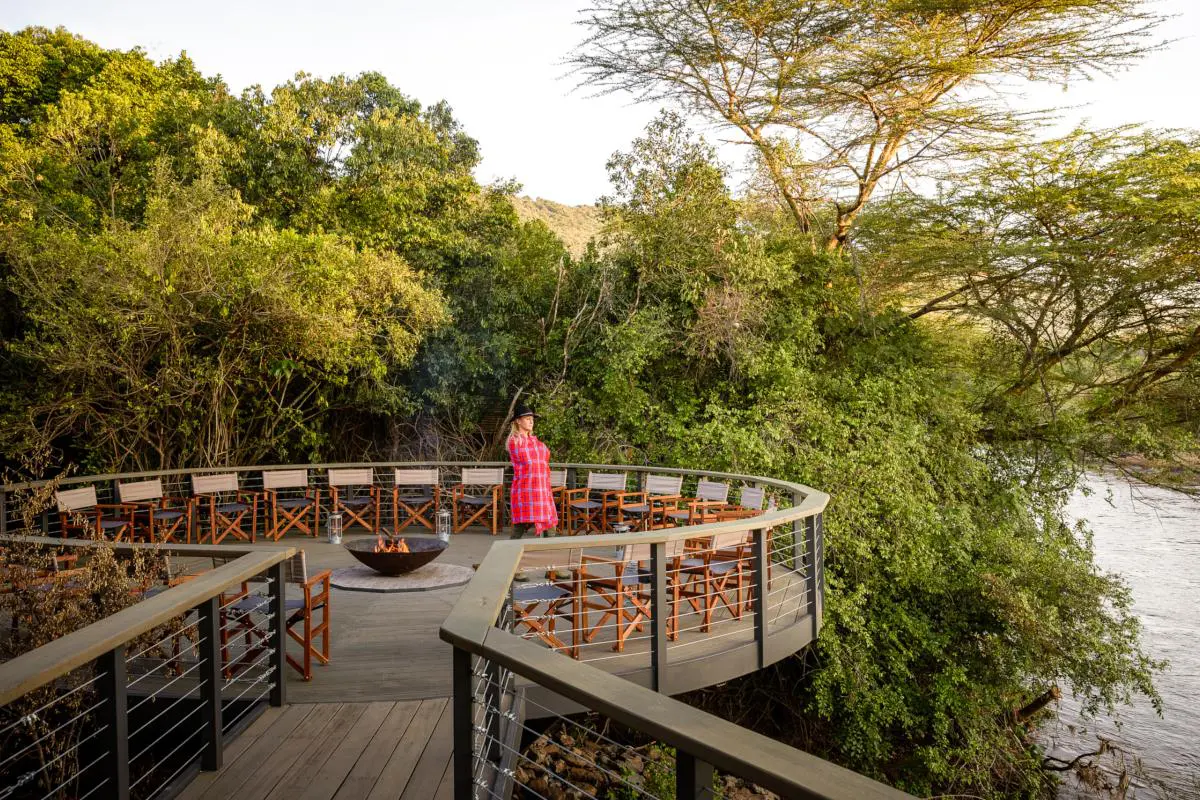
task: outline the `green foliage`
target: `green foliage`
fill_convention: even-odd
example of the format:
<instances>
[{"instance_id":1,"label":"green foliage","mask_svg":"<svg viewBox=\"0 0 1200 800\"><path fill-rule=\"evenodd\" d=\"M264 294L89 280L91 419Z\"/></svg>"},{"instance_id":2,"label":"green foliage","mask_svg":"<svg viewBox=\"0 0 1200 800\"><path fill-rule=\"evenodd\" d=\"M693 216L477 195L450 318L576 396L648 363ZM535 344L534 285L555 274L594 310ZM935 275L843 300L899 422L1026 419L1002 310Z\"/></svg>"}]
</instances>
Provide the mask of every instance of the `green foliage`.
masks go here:
<instances>
[{"instance_id":1,"label":"green foliage","mask_svg":"<svg viewBox=\"0 0 1200 800\"><path fill-rule=\"evenodd\" d=\"M11 229L4 252L11 265L10 290L22 299L26 335L10 344L13 356L38 369L38 395L12 399L23 406L25 424L10 430L10 435L66 437L89 454L97 470L120 463L143 468L260 460L267 456L311 458L328 448L329 426L320 423L330 410L358 408L376 413L395 413L404 407L406 393L389 383L388 372L412 361L423 335L443 321L443 303L398 256L350 247L333 236L280 231L249 222L250 210L229 190L203 177L183 187L164 168L149 193L143 225L117 225L95 236L34 223Z\"/></svg>"}]
</instances>

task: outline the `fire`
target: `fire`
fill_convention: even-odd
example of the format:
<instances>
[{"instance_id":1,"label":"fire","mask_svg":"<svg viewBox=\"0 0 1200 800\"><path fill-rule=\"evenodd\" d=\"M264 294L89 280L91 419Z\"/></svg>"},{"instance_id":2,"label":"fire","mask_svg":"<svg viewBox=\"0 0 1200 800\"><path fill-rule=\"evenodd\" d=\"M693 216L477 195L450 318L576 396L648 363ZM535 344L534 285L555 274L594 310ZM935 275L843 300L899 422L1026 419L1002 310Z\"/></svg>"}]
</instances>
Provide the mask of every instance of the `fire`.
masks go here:
<instances>
[{"instance_id":1,"label":"fire","mask_svg":"<svg viewBox=\"0 0 1200 800\"><path fill-rule=\"evenodd\" d=\"M404 540L399 538L391 541L386 541L382 535L379 535L375 548L375 552L406 553L411 551Z\"/></svg>"}]
</instances>

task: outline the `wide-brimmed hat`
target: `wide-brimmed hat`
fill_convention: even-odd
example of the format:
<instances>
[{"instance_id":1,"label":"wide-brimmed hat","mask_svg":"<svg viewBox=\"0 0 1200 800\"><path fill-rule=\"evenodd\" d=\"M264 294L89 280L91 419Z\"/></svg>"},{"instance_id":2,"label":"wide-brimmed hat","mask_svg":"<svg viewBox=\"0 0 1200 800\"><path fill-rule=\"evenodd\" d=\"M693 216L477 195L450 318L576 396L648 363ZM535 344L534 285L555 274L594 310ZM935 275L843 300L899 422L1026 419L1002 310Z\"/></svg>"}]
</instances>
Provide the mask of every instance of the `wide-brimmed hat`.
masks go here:
<instances>
[{"instance_id":1,"label":"wide-brimmed hat","mask_svg":"<svg viewBox=\"0 0 1200 800\"><path fill-rule=\"evenodd\" d=\"M529 416L536 416L531 408L525 403L519 403L515 408L512 417L513 421L522 417Z\"/></svg>"}]
</instances>

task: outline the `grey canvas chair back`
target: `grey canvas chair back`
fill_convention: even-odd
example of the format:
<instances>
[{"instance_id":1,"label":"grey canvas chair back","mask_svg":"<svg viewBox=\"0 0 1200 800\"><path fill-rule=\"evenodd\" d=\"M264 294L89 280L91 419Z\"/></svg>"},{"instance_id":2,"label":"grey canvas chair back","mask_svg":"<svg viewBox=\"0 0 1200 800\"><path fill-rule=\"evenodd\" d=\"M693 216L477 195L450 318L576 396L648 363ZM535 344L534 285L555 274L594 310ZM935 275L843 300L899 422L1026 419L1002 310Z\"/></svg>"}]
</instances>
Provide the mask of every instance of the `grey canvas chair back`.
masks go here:
<instances>
[{"instance_id":1,"label":"grey canvas chair back","mask_svg":"<svg viewBox=\"0 0 1200 800\"><path fill-rule=\"evenodd\" d=\"M710 481L702 479L698 481L695 497L695 499L704 501L724 503L728 501L729 488L728 484Z\"/></svg>"},{"instance_id":2,"label":"grey canvas chair back","mask_svg":"<svg viewBox=\"0 0 1200 800\"><path fill-rule=\"evenodd\" d=\"M566 486L567 478L567 469L562 469L558 470L549 470L550 486L553 487L561 487Z\"/></svg>"},{"instance_id":3,"label":"grey canvas chair back","mask_svg":"<svg viewBox=\"0 0 1200 800\"><path fill-rule=\"evenodd\" d=\"M306 583L308 579L305 556L305 552L301 549L297 554L289 558L285 561L283 570L285 583L298 584L302 585Z\"/></svg>"},{"instance_id":4,"label":"grey canvas chair back","mask_svg":"<svg viewBox=\"0 0 1200 800\"><path fill-rule=\"evenodd\" d=\"M616 559L627 562L641 562L650 560L652 545L648 544L622 545L616 548ZM665 542L666 557L668 561L684 553L685 540L680 539L672 541Z\"/></svg>"},{"instance_id":5,"label":"grey canvas chair back","mask_svg":"<svg viewBox=\"0 0 1200 800\"><path fill-rule=\"evenodd\" d=\"M436 467L431 469L394 469L394 481L396 486L436 486L439 482L439 471Z\"/></svg>"},{"instance_id":6,"label":"grey canvas chair back","mask_svg":"<svg viewBox=\"0 0 1200 800\"><path fill-rule=\"evenodd\" d=\"M683 478L682 476L673 476L649 475L646 480L645 489L648 494L653 495L659 495L676 496L681 494Z\"/></svg>"},{"instance_id":7,"label":"grey canvas chair back","mask_svg":"<svg viewBox=\"0 0 1200 800\"><path fill-rule=\"evenodd\" d=\"M739 505L746 509L755 510L764 510L765 490L757 487L744 487L741 491Z\"/></svg>"},{"instance_id":8,"label":"grey canvas chair back","mask_svg":"<svg viewBox=\"0 0 1200 800\"><path fill-rule=\"evenodd\" d=\"M161 499L164 494L160 477L155 479L126 483L118 483L117 492L119 500L124 503L141 502Z\"/></svg>"},{"instance_id":9,"label":"grey canvas chair back","mask_svg":"<svg viewBox=\"0 0 1200 800\"><path fill-rule=\"evenodd\" d=\"M234 471L229 473L192 475L193 494L217 494L225 492L237 492L239 488L238 475Z\"/></svg>"},{"instance_id":10,"label":"grey canvas chair back","mask_svg":"<svg viewBox=\"0 0 1200 800\"><path fill-rule=\"evenodd\" d=\"M372 486L374 482L374 475L372 467L360 468L329 469L327 474L328 484L332 486Z\"/></svg>"},{"instance_id":11,"label":"grey canvas chair back","mask_svg":"<svg viewBox=\"0 0 1200 800\"><path fill-rule=\"evenodd\" d=\"M588 475L587 490L610 491L624 491L626 488L626 473L608 473L594 472L590 471Z\"/></svg>"},{"instance_id":12,"label":"grey canvas chair back","mask_svg":"<svg viewBox=\"0 0 1200 800\"><path fill-rule=\"evenodd\" d=\"M491 486L504 484L504 467L494 468L463 468L460 483L465 486Z\"/></svg>"},{"instance_id":13,"label":"grey canvas chair back","mask_svg":"<svg viewBox=\"0 0 1200 800\"><path fill-rule=\"evenodd\" d=\"M293 470L278 470L262 471L263 489L305 488L309 487L309 475L307 469L295 469Z\"/></svg>"},{"instance_id":14,"label":"grey canvas chair back","mask_svg":"<svg viewBox=\"0 0 1200 800\"><path fill-rule=\"evenodd\" d=\"M67 512L91 508L98 503L95 486L89 486L83 488L61 491L56 494L57 507L60 512Z\"/></svg>"}]
</instances>

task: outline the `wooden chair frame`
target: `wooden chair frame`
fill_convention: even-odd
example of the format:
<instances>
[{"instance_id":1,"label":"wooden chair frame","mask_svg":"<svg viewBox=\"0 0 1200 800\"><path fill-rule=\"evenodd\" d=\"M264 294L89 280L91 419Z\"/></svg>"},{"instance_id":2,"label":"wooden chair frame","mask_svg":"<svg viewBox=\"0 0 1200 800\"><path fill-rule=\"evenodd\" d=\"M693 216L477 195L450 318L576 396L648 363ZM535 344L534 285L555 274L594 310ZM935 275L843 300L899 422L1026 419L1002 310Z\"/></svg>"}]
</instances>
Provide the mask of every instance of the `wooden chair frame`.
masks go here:
<instances>
[{"instance_id":1,"label":"wooden chair frame","mask_svg":"<svg viewBox=\"0 0 1200 800\"><path fill-rule=\"evenodd\" d=\"M486 528L490 522L491 535L496 535L499 531L501 502L504 479L504 470L501 466L493 468L463 468L459 484L451 486L453 513L453 531L458 534L477 521ZM482 487L485 491L481 494L469 494L467 487Z\"/></svg>"},{"instance_id":2,"label":"wooden chair frame","mask_svg":"<svg viewBox=\"0 0 1200 800\"><path fill-rule=\"evenodd\" d=\"M570 535L608 532L611 528L611 522L621 521L616 511L621 502L644 497L641 492L629 492L626 487L627 473L610 473L589 471L586 486L564 491L568 508L567 529Z\"/></svg>"},{"instance_id":3,"label":"wooden chair frame","mask_svg":"<svg viewBox=\"0 0 1200 800\"><path fill-rule=\"evenodd\" d=\"M220 544L228 535L243 541L256 542L258 516L259 492L240 489L238 472L213 474L192 474L193 498L197 508L208 510L209 537L211 544ZM204 534L202 526L198 538L203 544ZM248 520L251 530L245 531L244 525Z\"/></svg>"},{"instance_id":4,"label":"wooden chair frame","mask_svg":"<svg viewBox=\"0 0 1200 800\"><path fill-rule=\"evenodd\" d=\"M582 553L579 549L569 550L567 567L572 575L566 583L559 581L512 586L510 598L513 615L513 632L526 638L538 639L556 650L568 652L572 658L578 658L583 629L582 583L580 569ZM571 625L569 645L559 635L555 625L560 618L568 619ZM528 566L523 558L522 567ZM563 566L550 563L550 567Z\"/></svg>"},{"instance_id":5,"label":"wooden chair frame","mask_svg":"<svg viewBox=\"0 0 1200 800\"><path fill-rule=\"evenodd\" d=\"M135 530L144 529L147 541L162 543L177 542L180 535L186 543L191 544L194 503L191 497L165 495L160 477L148 480L117 484L117 491L120 501L136 507L134 514ZM140 515L145 521L139 520Z\"/></svg>"},{"instance_id":6,"label":"wooden chair frame","mask_svg":"<svg viewBox=\"0 0 1200 800\"><path fill-rule=\"evenodd\" d=\"M346 518L342 529L349 528L352 521L373 533L378 534L381 527L381 488L375 484L373 467L355 468L329 469L327 474L332 512L344 514ZM367 495L355 494L353 488L367 487Z\"/></svg>"},{"instance_id":7,"label":"wooden chair frame","mask_svg":"<svg viewBox=\"0 0 1200 800\"><path fill-rule=\"evenodd\" d=\"M290 654L285 655L288 663L299 671L305 681L312 680L312 662L314 658L325 666L331 661L330 648L331 616L331 570L324 570L313 576L308 575L304 551L300 552L285 562L285 581L301 589L304 600L289 615L286 621L286 628L289 638L301 645L303 654L299 661ZM315 619L320 611L320 620ZM320 646L315 642L320 639Z\"/></svg>"},{"instance_id":8,"label":"wooden chair frame","mask_svg":"<svg viewBox=\"0 0 1200 800\"><path fill-rule=\"evenodd\" d=\"M617 558L583 554L577 580L581 586L579 604L583 619L578 628L583 632L583 641L591 643L611 618L615 630L613 650L623 652L626 639L635 631L642 631L646 622L652 619L651 576L649 572L650 545L629 545L622 548ZM666 546L668 607L667 632L670 639L678 638L678 612L680 597L678 566L683 554L684 542L668 542ZM599 620L592 626L590 612L599 610Z\"/></svg>"},{"instance_id":9,"label":"wooden chair frame","mask_svg":"<svg viewBox=\"0 0 1200 800\"><path fill-rule=\"evenodd\" d=\"M551 469L549 474L551 494L561 523L565 528L567 521L568 509L566 500L568 469Z\"/></svg>"},{"instance_id":10,"label":"wooden chair frame","mask_svg":"<svg viewBox=\"0 0 1200 800\"><path fill-rule=\"evenodd\" d=\"M730 508L728 500L729 488L728 484L699 479L694 498L684 498L677 510L664 510L663 520L666 525L672 524L666 521L671 520L676 524L694 525L717 521L719 512L726 511Z\"/></svg>"},{"instance_id":11,"label":"wooden chair frame","mask_svg":"<svg viewBox=\"0 0 1200 800\"><path fill-rule=\"evenodd\" d=\"M436 529L436 513L440 505L441 494L439 472L437 468L430 469L395 469L393 493L393 530L396 535L414 522L432 531ZM412 494L422 488L429 488L427 493L416 495ZM405 516L402 522L400 517L402 510Z\"/></svg>"},{"instance_id":12,"label":"wooden chair frame","mask_svg":"<svg viewBox=\"0 0 1200 800\"><path fill-rule=\"evenodd\" d=\"M750 572L751 546L749 530L688 541L690 552L685 554L678 567L679 591L682 598L703 617L699 631L706 632L710 629L714 613L720 605L724 606L734 619L740 619L749 605L745 594L749 587L748 576ZM731 599L730 594L736 590L736 600Z\"/></svg>"},{"instance_id":13,"label":"wooden chair frame","mask_svg":"<svg viewBox=\"0 0 1200 800\"><path fill-rule=\"evenodd\" d=\"M306 468L289 470L266 470L262 472L263 492L268 512L268 528L264 533L265 537L277 541L289 531L295 530L306 536L318 536L321 501L319 489L311 484L309 472ZM290 496L280 497L281 491Z\"/></svg>"},{"instance_id":14,"label":"wooden chair frame","mask_svg":"<svg viewBox=\"0 0 1200 800\"><path fill-rule=\"evenodd\" d=\"M114 542L119 542L127 535L132 538L134 525L133 516L135 506L124 503L98 503L95 485L56 492L56 503L60 521L60 531L63 538L68 538L71 531L83 532L86 536L94 535L103 536L111 530ZM105 511L121 512L116 519L105 520Z\"/></svg>"},{"instance_id":15,"label":"wooden chair frame","mask_svg":"<svg viewBox=\"0 0 1200 800\"><path fill-rule=\"evenodd\" d=\"M628 516L636 521L635 530L642 531L654 530L670 526L666 521L666 512L678 509L678 504L684 500L682 493L683 476L647 475L643 491L629 495L637 502L630 502L630 497L623 497L618 500L617 516L620 521L624 521Z\"/></svg>"}]
</instances>

